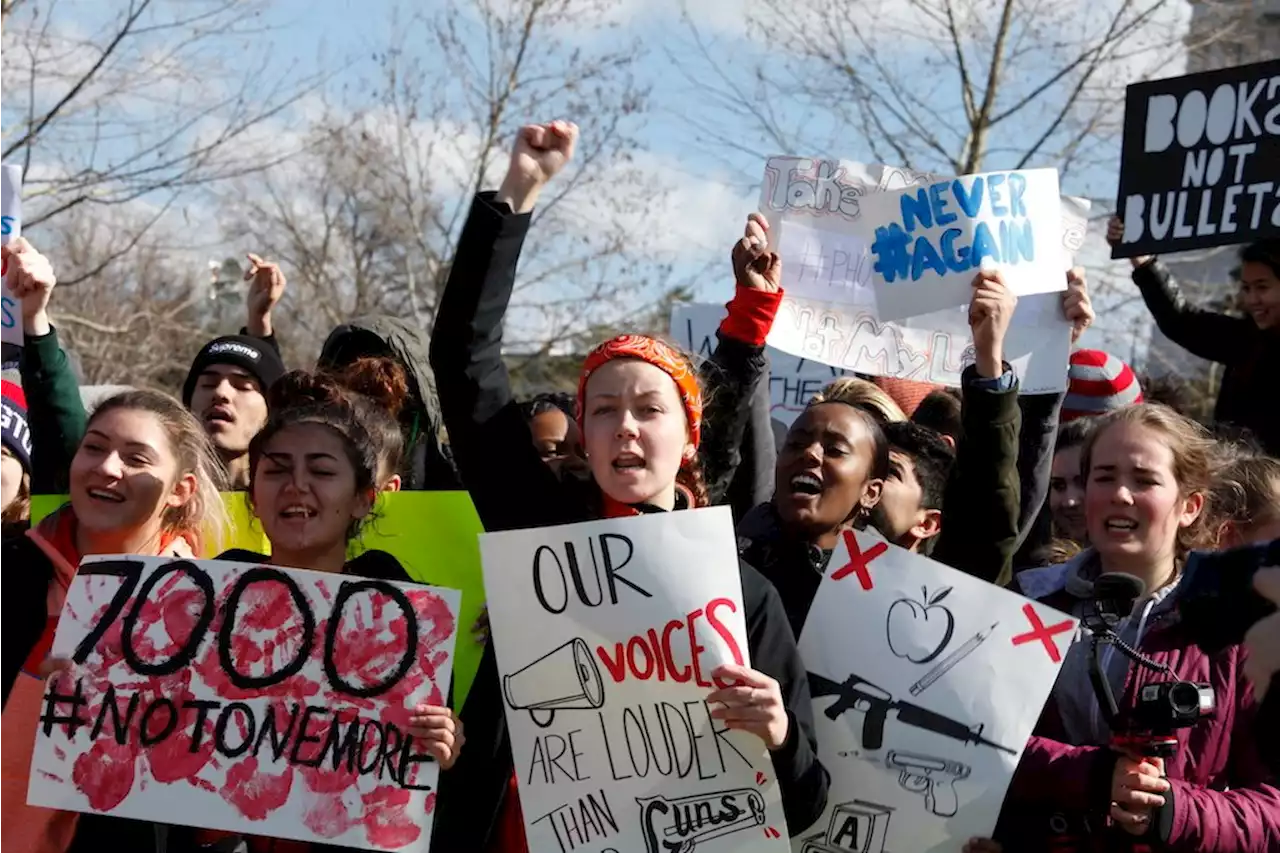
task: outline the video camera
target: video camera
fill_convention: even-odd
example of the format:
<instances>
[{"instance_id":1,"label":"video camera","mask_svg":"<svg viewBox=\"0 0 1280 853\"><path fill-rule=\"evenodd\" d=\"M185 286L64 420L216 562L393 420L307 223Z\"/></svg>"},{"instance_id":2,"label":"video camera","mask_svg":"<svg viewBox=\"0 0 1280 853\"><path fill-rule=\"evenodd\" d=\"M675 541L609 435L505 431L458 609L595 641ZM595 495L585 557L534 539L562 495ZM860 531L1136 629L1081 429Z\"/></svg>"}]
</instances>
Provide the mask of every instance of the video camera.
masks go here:
<instances>
[{"instance_id":1,"label":"video camera","mask_svg":"<svg viewBox=\"0 0 1280 853\"><path fill-rule=\"evenodd\" d=\"M1133 604L1146 590L1143 581L1131 575L1105 572L1094 582L1093 605L1082 620L1091 633L1089 676L1101 709L1113 733L1112 745L1116 748L1150 757L1170 758L1178 746L1175 730L1189 727L1215 712L1215 696L1210 684L1178 680L1170 668L1147 657L1121 640L1115 631L1116 625L1132 610ZM1101 647L1109 645L1138 666L1169 676L1167 680L1144 685L1138 696L1136 706L1128 712L1121 712L1101 662Z\"/></svg>"}]
</instances>

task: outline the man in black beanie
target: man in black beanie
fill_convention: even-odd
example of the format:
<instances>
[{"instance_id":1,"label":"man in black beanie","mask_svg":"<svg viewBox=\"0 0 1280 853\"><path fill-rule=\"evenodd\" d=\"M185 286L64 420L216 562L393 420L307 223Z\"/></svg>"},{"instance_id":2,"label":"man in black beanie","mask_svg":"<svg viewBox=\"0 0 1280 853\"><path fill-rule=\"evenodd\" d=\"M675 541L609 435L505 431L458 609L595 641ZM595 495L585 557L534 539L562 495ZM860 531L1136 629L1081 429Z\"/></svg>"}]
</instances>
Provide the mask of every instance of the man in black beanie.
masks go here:
<instances>
[{"instance_id":1,"label":"man in black beanie","mask_svg":"<svg viewBox=\"0 0 1280 853\"><path fill-rule=\"evenodd\" d=\"M247 335L217 337L204 346L195 359L184 385L182 400L201 422L207 434L228 468L233 488L245 488L249 484L248 449L250 441L267 421L266 391L286 371L280 355L268 341Z\"/></svg>"}]
</instances>

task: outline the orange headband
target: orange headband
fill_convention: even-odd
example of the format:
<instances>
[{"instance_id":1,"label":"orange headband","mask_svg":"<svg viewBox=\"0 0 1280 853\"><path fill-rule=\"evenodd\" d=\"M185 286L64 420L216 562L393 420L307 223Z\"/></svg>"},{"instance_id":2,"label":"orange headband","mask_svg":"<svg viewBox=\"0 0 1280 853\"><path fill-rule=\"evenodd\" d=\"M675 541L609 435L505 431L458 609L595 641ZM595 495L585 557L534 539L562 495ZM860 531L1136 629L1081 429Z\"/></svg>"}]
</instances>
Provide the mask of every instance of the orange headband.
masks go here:
<instances>
[{"instance_id":1,"label":"orange headband","mask_svg":"<svg viewBox=\"0 0 1280 853\"><path fill-rule=\"evenodd\" d=\"M592 373L604 364L619 358L637 359L658 367L670 376L676 384L689 422L690 440L694 447L699 446L702 411L702 399L697 377L686 358L663 341L643 335L621 335L599 345L588 354L584 363L578 386L577 399L577 417L582 429L585 415L585 397L587 382Z\"/></svg>"}]
</instances>

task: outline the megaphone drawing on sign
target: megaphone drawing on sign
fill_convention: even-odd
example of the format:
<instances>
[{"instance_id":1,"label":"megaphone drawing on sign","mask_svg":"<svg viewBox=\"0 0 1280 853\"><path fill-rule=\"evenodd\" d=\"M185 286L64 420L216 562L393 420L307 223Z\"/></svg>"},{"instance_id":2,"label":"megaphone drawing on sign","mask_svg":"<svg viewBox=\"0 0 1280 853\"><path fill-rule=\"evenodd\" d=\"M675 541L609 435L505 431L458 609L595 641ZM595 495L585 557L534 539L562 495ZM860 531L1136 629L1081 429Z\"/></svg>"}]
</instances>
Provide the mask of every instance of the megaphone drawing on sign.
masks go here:
<instances>
[{"instance_id":1,"label":"megaphone drawing on sign","mask_svg":"<svg viewBox=\"0 0 1280 853\"><path fill-rule=\"evenodd\" d=\"M604 705L604 683L597 664L586 642L580 638L574 638L517 671L503 677L503 691L507 704L515 710L528 710L533 721L537 726L545 728L551 724L556 710L576 709L581 710L598 709Z\"/></svg>"}]
</instances>

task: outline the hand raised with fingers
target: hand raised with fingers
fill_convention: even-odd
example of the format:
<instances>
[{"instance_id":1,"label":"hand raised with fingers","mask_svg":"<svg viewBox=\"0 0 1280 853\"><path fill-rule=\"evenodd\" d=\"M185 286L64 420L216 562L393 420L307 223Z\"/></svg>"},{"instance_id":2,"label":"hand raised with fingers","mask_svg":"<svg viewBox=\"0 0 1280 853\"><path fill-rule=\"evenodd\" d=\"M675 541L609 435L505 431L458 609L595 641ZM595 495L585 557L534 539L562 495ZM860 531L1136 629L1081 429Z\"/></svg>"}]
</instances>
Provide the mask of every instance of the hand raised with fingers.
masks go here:
<instances>
[{"instance_id":1,"label":"hand raised with fingers","mask_svg":"<svg viewBox=\"0 0 1280 853\"><path fill-rule=\"evenodd\" d=\"M740 286L775 294L781 289L781 260L778 253L767 250L769 224L761 213L751 213L748 218L743 237L734 245L731 256L736 282Z\"/></svg>"}]
</instances>

